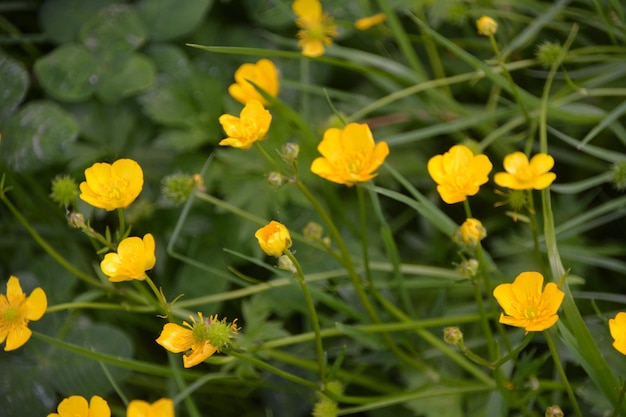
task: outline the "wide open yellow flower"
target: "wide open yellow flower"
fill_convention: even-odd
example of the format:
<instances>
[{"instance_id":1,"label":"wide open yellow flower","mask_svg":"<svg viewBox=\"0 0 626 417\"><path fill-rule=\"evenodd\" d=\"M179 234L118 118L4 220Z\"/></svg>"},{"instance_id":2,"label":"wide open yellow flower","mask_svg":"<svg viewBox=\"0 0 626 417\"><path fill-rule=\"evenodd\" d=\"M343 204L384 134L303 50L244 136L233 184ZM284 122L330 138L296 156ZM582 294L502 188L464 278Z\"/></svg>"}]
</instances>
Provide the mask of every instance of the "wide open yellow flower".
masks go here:
<instances>
[{"instance_id":1,"label":"wide open yellow flower","mask_svg":"<svg viewBox=\"0 0 626 417\"><path fill-rule=\"evenodd\" d=\"M110 253L106 254L100 265L102 272L109 277L109 281L114 282L118 282L130 280L144 280L146 277L146 271L152 269L156 263L155 252L155 242L153 236L148 233L142 239L138 237L130 237L125 239L120 242L117 249L117 253Z\"/></svg>"},{"instance_id":2,"label":"wide open yellow flower","mask_svg":"<svg viewBox=\"0 0 626 417\"><path fill-rule=\"evenodd\" d=\"M534 189L539 190L547 188L556 178L556 174L549 172L554 165L554 160L552 156L544 153L538 153L531 158L530 162L525 154L521 152L514 152L505 157L503 163L506 172L499 172L495 174L494 179L497 185L515 190L525 190Z\"/></svg>"},{"instance_id":3,"label":"wide open yellow flower","mask_svg":"<svg viewBox=\"0 0 626 417\"><path fill-rule=\"evenodd\" d=\"M183 326L173 323L169 323L165 324L161 333L156 342L172 353L177 353L186 352L183 358L183 366L187 368L197 365L212 355L220 349L228 345L230 339L237 331L236 320L229 324L225 320L219 321L217 315L211 316L207 319L203 319L202 313L198 312L198 321L192 316L190 316L192 324L183 321Z\"/></svg>"},{"instance_id":4,"label":"wide open yellow flower","mask_svg":"<svg viewBox=\"0 0 626 417\"><path fill-rule=\"evenodd\" d=\"M82 396L75 395L64 399L58 406L57 409L58 413L51 413L46 417L110 417L111 413L110 409L106 401L102 398L98 396L92 396L89 402Z\"/></svg>"},{"instance_id":5,"label":"wide open yellow flower","mask_svg":"<svg viewBox=\"0 0 626 417\"><path fill-rule=\"evenodd\" d=\"M330 128L325 131L323 138L318 146L318 150L322 156L315 159L311 166L311 172L333 182L350 186L355 183L368 181L376 176L374 172L381 166L389 153L389 148L386 142L375 143L370 129L367 124L350 123L342 129L336 128Z\"/></svg>"},{"instance_id":6,"label":"wide open yellow flower","mask_svg":"<svg viewBox=\"0 0 626 417\"><path fill-rule=\"evenodd\" d=\"M296 24L300 29L297 35L298 39L298 46L302 48L303 55L310 57L317 57L323 55L324 51L324 47L332 44L332 38L338 35L337 29L333 19L323 12L321 4L319 0L295 0L292 4L292 9L297 17Z\"/></svg>"},{"instance_id":7,"label":"wide open yellow flower","mask_svg":"<svg viewBox=\"0 0 626 417\"><path fill-rule=\"evenodd\" d=\"M243 64L236 70L234 75L235 83L230 85L228 89L229 94L236 100L243 104L247 104L250 100L258 100L265 106L270 105L267 101L256 89L249 81L255 84L269 95L273 97L277 97L279 90L279 85L278 72L274 63L268 59L260 59L256 64L252 63L247 63Z\"/></svg>"},{"instance_id":8,"label":"wide open yellow flower","mask_svg":"<svg viewBox=\"0 0 626 417\"><path fill-rule=\"evenodd\" d=\"M289 248L292 243L288 229L282 224L276 221L271 221L270 223L256 231L255 235L262 250L269 256L279 257L283 254L284 250Z\"/></svg>"},{"instance_id":9,"label":"wide open yellow flower","mask_svg":"<svg viewBox=\"0 0 626 417\"><path fill-rule=\"evenodd\" d=\"M119 159L112 164L104 163L96 163L85 170L85 176L86 180L80 184L80 198L92 206L110 211L120 208L126 208L135 200L141 191L143 186L143 172L138 163L130 159Z\"/></svg>"},{"instance_id":10,"label":"wide open yellow flower","mask_svg":"<svg viewBox=\"0 0 626 417\"><path fill-rule=\"evenodd\" d=\"M355 27L359 30L363 31L368 29L386 20L386 15L383 13L379 13L374 15L365 17L358 19L355 23Z\"/></svg>"},{"instance_id":11,"label":"wide open yellow flower","mask_svg":"<svg viewBox=\"0 0 626 417\"><path fill-rule=\"evenodd\" d=\"M465 145L455 145L442 155L435 155L428 161L427 168L430 175L437 184L437 190L443 201L449 204L465 201L468 196L472 196L478 193L480 186L488 181L488 175L492 168L492 165L487 156L482 154L476 155Z\"/></svg>"},{"instance_id":12,"label":"wide open yellow flower","mask_svg":"<svg viewBox=\"0 0 626 417\"><path fill-rule=\"evenodd\" d=\"M549 283L542 289L544 277L539 272L523 272L516 277L512 284L499 284L492 293L504 311L500 317L499 322L505 324L523 328L527 331L540 331L548 329L556 323L558 319L557 312L564 298L564 294L553 281Z\"/></svg>"},{"instance_id":13,"label":"wide open yellow flower","mask_svg":"<svg viewBox=\"0 0 626 417\"><path fill-rule=\"evenodd\" d=\"M126 417L174 417L174 405L172 399L166 398L162 398L151 404L142 400L133 400L128 404Z\"/></svg>"},{"instance_id":14,"label":"wide open yellow flower","mask_svg":"<svg viewBox=\"0 0 626 417\"><path fill-rule=\"evenodd\" d=\"M247 149L251 147L254 142L265 139L271 124L272 116L270 112L264 108L260 101L256 100L251 100L245 106L240 113L240 117L238 117L227 114L220 116L219 121L228 137L220 141L218 145L225 146L229 146L242 149Z\"/></svg>"},{"instance_id":15,"label":"wide open yellow flower","mask_svg":"<svg viewBox=\"0 0 626 417\"><path fill-rule=\"evenodd\" d=\"M614 340L613 347L621 353L626 355L626 312L618 312L614 319L609 319L608 323L611 335Z\"/></svg>"},{"instance_id":16,"label":"wide open yellow flower","mask_svg":"<svg viewBox=\"0 0 626 417\"><path fill-rule=\"evenodd\" d=\"M39 320L43 315L47 308L47 298L45 292L40 288L35 288L27 298L24 293L17 277L11 276L7 283L7 290L6 295L0 293L0 343L7 342L3 350L8 351L17 349L25 344L32 335L32 331L27 327L29 322Z\"/></svg>"}]
</instances>

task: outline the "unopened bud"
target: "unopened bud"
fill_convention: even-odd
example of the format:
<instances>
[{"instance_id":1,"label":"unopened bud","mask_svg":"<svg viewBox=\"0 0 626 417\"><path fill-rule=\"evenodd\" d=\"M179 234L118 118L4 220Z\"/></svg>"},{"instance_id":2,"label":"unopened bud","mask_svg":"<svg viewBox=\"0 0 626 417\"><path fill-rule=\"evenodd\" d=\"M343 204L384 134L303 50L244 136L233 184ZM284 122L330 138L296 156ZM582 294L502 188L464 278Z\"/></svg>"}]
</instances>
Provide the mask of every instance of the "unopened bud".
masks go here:
<instances>
[{"instance_id":1,"label":"unopened bud","mask_svg":"<svg viewBox=\"0 0 626 417\"><path fill-rule=\"evenodd\" d=\"M283 145L281 152L281 156L284 161L289 165L293 164L293 162L297 159L299 152L299 145L292 142L288 142Z\"/></svg>"},{"instance_id":2,"label":"unopened bud","mask_svg":"<svg viewBox=\"0 0 626 417\"><path fill-rule=\"evenodd\" d=\"M283 185L285 183L286 179L282 174L273 171L268 174L267 181L271 186L275 187L279 187Z\"/></svg>"},{"instance_id":3,"label":"unopened bud","mask_svg":"<svg viewBox=\"0 0 626 417\"><path fill-rule=\"evenodd\" d=\"M484 239L487 234L486 230L480 221L476 219L472 218L468 218L457 230L453 236L453 240L458 244L462 245L466 245L471 248L475 248L480 240Z\"/></svg>"},{"instance_id":4,"label":"unopened bud","mask_svg":"<svg viewBox=\"0 0 626 417\"><path fill-rule=\"evenodd\" d=\"M303 231L304 237L308 240L317 241L322 238L323 231L323 227L318 223L311 221L305 225Z\"/></svg>"},{"instance_id":5,"label":"unopened bud","mask_svg":"<svg viewBox=\"0 0 626 417\"><path fill-rule=\"evenodd\" d=\"M492 18L488 16L483 16L478 19L476 23L477 29L479 34L485 36L491 36L495 34L497 30L498 26L497 22Z\"/></svg>"},{"instance_id":6,"label":"unopened bud","mask_svg":"<svg viewBox=\"0 0 626 417\"><path fill-rule=\"evenodd\" d=\"M444 328L443 333L443 338L446 343L453 345L457 345L463 342L463 334L459 328L455 326L449 327Z\"/></svg>"},{"instance_id":7,"label":"unopened bud","mask_svg":"<svg viewBox=\"0 0 626 417\"><path fill-rule=\"evenodd\" d=\"M277 263L277 267L282 270L288 271L292 273L292 274L296 274L297 270L294 265L292 260L286 255L281 255L278 259Z\"/></svg>"},{"instance_id":8,"label":"unopened bud","mask_svg":"<svg viewBox=\"0 0 626 417\"><path fill-rule=\"evenodd\" d=\"M560 407L556 405L553 405L546 408L545 417L562 417L565 415L564 414Z\"/></svg>"},{"instance_id":9,"label":"unopened bud","mask_svg":"<svg viewBox=\"0 0 626 417\"><path fill-rule=\"evenodd\" d=\"M74 228L81 229L85 227L85 220L83 214L82 214L78 212L70 212L67 216L67 220L69 225Z\"/></svg>"},{"instance_id":10,"label":"unopened bud","mask_svg":"<svg viewBox=\"0 0 626 417\"><path fill-rule=\"evenodd\" d=\"M457 272L459 272L463 277L468 278L472 278L477 274L479 266L479 262L475 259L471 259L465 260L460 263L457 268Z\"/></svg>"}]
</instances>

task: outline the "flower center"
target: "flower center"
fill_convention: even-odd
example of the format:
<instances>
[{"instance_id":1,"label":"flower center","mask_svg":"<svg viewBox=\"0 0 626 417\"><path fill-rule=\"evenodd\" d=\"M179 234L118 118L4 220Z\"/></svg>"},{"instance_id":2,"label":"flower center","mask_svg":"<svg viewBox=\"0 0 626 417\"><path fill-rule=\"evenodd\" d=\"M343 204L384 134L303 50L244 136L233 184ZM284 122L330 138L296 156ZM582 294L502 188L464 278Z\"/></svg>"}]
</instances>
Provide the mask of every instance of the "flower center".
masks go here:
<instances>
[{"instance_id":1,"label":"flower center","mask_svg":"<svg viewBox=\"0 0 626 417\"><path fill-rule=\"evenodd\" d=\"M518 167L514 175L516 179L520 182L525 184L530 183L532 182L535 176L533 172L530 167L531 166L520 166L522 167Z\"/></svg>"},{"instance_id":2,"label":"flower center","mask_svg":"<svg viewBox=\"0 0 626 417\"><path fill-rule=\"evenodd\" d=\"M193 326L192 332L192 336L195 343L203 343L209 341L208 334L208 329L207 325L203 322L198 322L200 323L195 323Z\"/></svg>"},{"instance_id":3,"label":"flower center","mask_svg":"<svg viewBox=\"0 0 626 417\"><path fill-rule=\"evenodd\" d=\"M532 319L536 318L537 317L539 312L538 311L537 307L533 306L527 306L526 308L525 315L527 318Z\"/></svg>"},{"instance_id":4,"label":"flower center","mask_svg":"<svg viewBox=\"0 0 626 417\"><path fill-rule=\"evenodd\" d=\"M17 307L12 306L8 306L2 313L0 316L2 321L10 325L14 324L22 320L22 318L19 311Z\"/></svg>"}]
</instances>

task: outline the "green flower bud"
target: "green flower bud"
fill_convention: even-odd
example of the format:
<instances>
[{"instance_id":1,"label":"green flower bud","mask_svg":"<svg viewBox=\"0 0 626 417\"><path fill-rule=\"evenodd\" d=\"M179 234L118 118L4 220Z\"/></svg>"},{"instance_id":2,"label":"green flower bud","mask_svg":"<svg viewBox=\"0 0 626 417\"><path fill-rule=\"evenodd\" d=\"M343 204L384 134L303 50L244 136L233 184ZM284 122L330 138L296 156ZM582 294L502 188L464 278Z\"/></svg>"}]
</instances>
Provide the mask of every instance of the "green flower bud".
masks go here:
<instances>
[{"instance_id":1,"label":"green flower bud","mask_svg":"<svg viewBox=\"0 0 626 417\"><path fill-rule=\"evenodd\" d=\"M536 53L536 56L542 66L547 68L553 65L559 58L563 51L562 47L557 41L556 43L550 42L545 42L538 46Z\"/></svg>"},{"instance_id":2,"label":"green flower bud","mask_svg":"<svg viewBox=\"0 0 626 417\"><path fill-rule=\"evenodd\" d=\"M162 186L161 190L164 197L169 201L176 205L181 205L186 202L196 186L196 182L193 176L181 173L177 173L165 177L162 181Z\"/></svg>"},{"instance_id":3,"label":"green flower bud","mask_svg":"<svg viewBox=\"0 0 626 417\"><path fill-rule=\"evenodd\" d=\"M277 263L277 267L282 270L290 271L293 275L297 273L297 271L291 259L286 255L281 255L278 259Z\"/></svg>"},{"instance_id":4,"label":"green flower bud","mask_svg":"<svg viewBox=\"0 0 626 417\"><path fill-rule=\"evenodd\" d=\"M546 408L545 417L562 417L565 415L564 414L560 407L556 405L553 405Z\"/></svg>"},{"instance_id":5,"label":"green flower bud","mask_svg":"<svg viewBox=\"0 0 626 417\"><path fill-rule=\"evenodd\" d=\"M470 259L462 261L458 266L457 270L463 277L470 278L474 277L478 271L479 266L479 262L475 259Z\"/></svg>"},{"instance_id":6,"label":"green flower bud","mask_svg":"<svg viewBox=\"0 0 626 417\"><path fill-rule=\"evenodd\" d=\"M296 160L298 156L300 148L298 144L292 142L288 142L283 145L280 155L282 159L289 165L292 165Z\"/></svg>"},{"instance_id":7,"label":"green flower bud","mask_svg":"<svg viewBox=\"0 0 626 417\"><path fill-rule=\"evenodd\" d=\"M274 187L279 187L283 185L286 181L286 177L283 175L277 172L270 172L268 175L267 180L270 185Z\"/></svg>"},{"instance_id":8,"label":"green flower bud","mask_svg":"<svg viewBox=\"0 0 626 417\"><path fill-rule=\"evenodd\" d=\"M305 226L303 230L304 237L308 240L317 241L321 239L323 234L323 227L318 223L310 221Z\"/></svg>"},{"instance_id":9,"label":"green flower bud","mask_svg":"<svg viewBox=\"0 0 626 417\"><path fill-rule=\"evenodd\" d=\"M75 179L68 175L56 177L52 182L51 199L63 207L68 207L74 204L79 194L78 186Z\"/></svg>"},{"instance_id":10,"label":"green flower bud","mask_svg":"<svg viewBox=\"0 0 626 417\"><path fill-rule=\"evenodd\" d=\"M612 180L613 186L619 191L624 191L626 188L626 161L621 161L614 164L611 169L613 175Z\"/></svg>"},{"instance_id":11,"label":"green flower bud","mask_svg":"<svg viewBox=\"0 0 626 417\"><path fill-rule=\"evenodd\" d=\"M444 328L443 333L443 338L446 343L453 345L458 345L463 342L463 334L459 328L455 326L449 327Z\"/></svg>"}]
</instances>

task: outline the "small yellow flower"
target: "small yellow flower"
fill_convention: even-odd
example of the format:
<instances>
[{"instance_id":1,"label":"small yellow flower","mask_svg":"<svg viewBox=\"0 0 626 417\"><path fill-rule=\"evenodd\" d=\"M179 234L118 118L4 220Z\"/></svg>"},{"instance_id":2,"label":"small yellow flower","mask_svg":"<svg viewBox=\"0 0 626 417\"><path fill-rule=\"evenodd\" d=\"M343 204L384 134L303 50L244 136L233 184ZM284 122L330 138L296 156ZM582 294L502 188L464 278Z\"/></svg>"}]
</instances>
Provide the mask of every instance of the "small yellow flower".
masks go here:
<instances>
[{"instance_id":1,"label":"small yellow flower","mask_svg":"<svg viewBox=\"0 0 626 417\"><path fill-rule=\"evenodd\" d=\"M274 63L268 59L260 59L256 64L252 63L247 63L243 64L236 70L234 75L235 83L230 85L228 89L229 94L236 100L245 105L251 100L258 100L265 106L270 105L267 101L256 89L250 81L272 97L277 97L279 90L279 86L278 71Z\"/></svg>"},{"instance_id":2,"label":"small yellow flower","mask_svg":"<svg viewBox=\"0 0 626 417\"><path fill-rule=\"evenodd\" d=\"M476 219L472 218L468 218L457 230L453 238L454 241L459 244L463 244L467 245L471 247L475 247L479 241L485 238L487 234L486 230L480 221Z\"/></svg>"},{"instance_id":3,"label":"small yellow flower","mask_svg":"<svg viewBox=\"0 0 626 417\"><path fill-rule=\"evenodd\" d=\"M82 396L75 395L64 399L58 406L57 409L58 413L51 413L46 417L110 417L111 413L110 409L106 401L102 398L98 396L92 396L89 402Z\"/></svg>"},{"instance_id":4,"label":"small yellow flower","mask_svg":"<svg viewBox=\"0 0 626 417\"><path fill-rule=\"evenodd\" d=\"M455 145L447 152L442 155L436 155L429 160L427 166L428 171L433 180L437 183L437 190L443 201L449 204L465 201L467 196L472 196L478 193L479 187L488 181L488 175L493 166L485 154L474 155L470 149L464 145Z\"/></svg>"},{"instance_id":5,"label":"small yellow flower","mask_svg":"<svg viewBox=\"0 0 626 417\"><path fill-rule=\"evenodd\" d=\"M183 358L183 364L185 368L192 367L202 362L220 349L228 345L231 337L237 333L236 320L230 324L223 320L219 322L217 315L211 316L207 320L203 319L202 313L198 312L198 321L192 316L190 316L192 324L183 321L183 326L173 323L169 323L165 324L161 333L156 342L172 353L177 353L186 352Z\"/></svg>"},{"instance_id":6,"label":"small yellow flower","mask_svg":"<svg viewBox=\"0 0 626 417\"><path fill-rule=\"evenodd\" d=\"M359 19L355 22L355 27L359 30L363 31L368 29L386 20L386 15L383 13L379 13L374 15L366 17Z\"/></svg>"},{"instance_id":7,"label":"small yellow flower","mask_svg":"<svg viewBox=\"0 0 626 417\"><path fill-rule=\"evenodd\" d=\"M495 34L497 30L498 26L497 22L492 18L488 16L481 16L476 22L477 29L479 34L485 36L490 36Z\"/></svg>"},{"instance_id":8,"label":"small yellow flower","mask_svg":"<svg viewBox=\"0 0 626 417\"><path fill-rule=\"evenodd\" d=\"M219 121L228 137L220 141L218 145L225 146L229 146L242 149L247 149L251 147L254 142L265 139L272 119L271 113L263 107L260 101L253 99L247 103L241 112L239 117L226 114L220 116Z\"/></svg>"},{"instance_id":9,"label":"small yellow flower","mask_svg":"<svg viewBox=\"0 0 626 417\"><path fill-rule=\"evenodd\" d=\"M523 272L516 277L512 284L499 284L492 293L504 311L500 316L499 322L508 325L525 328L526 332L546 330L555 324L558 319L557 312L564 298L564 293L552 282L548 283L542 291L544 278L539 272Z\"/></svg>"},{"instance_id":10,"label":"small yellow flower","mask_svg":"<svg viewBox=\"0 0 626 417\"><path fill-rule=\"evenodd\" d=\"M104 163L96 163L85 170L85 176L86 180L80 184L80 198L92 206L110 211L120 208L126 208L135 200L141 191L143 186L143 172L138 163L130 159L119 159L112 164Z\"/></svg>"},{"instance_id":11,"label":"small yellow flower","mask_svg":"<svg viewBox=\"0 0 626 417\"><path fill-rule=\"evenodd\" d=\"M626 312L618 312L614 319L609 319L608 323L609 323L610 334L614 340L613 347L621 353L626 355Z\"/></svg>"},{"instance_id":12,"label":"small yellow flower","mask_svg":"<svg viewBox=\"0 0 626 417\"><path fill-rule=\"evenodd\" d=\"M117 249L117 253L110 253L106 254L100 265L102 272L109 277L109 281L114 282L118 282L132 280L144 280L146 277L146 271L152 269L156 263L155 252L155 242L153 236L148 233L142 239L138 237L130 237L125 239L120 242Z\"/></svg>"},{"instance_id":13,"label":"small yellow flower","mask_svg":"<svg viewBox=\"0 0 626 417\"><path fill-rule=\"evenodd\" d=\"M271 221L270 223L256 231L255 235L262 250L268 255L276 257L279 257L283 254L284 250L289 248L292 243L288 229L282 224L276 221Z\"/></svg>"},{"instance_id":14,"label":"small yellow flower","mask_svg":"<svg viewBox=\"0 0 626 417\"><path fill-rule=\"evenodd\" d=\"M350 123L342 129L336 128L330 128L325 131L323 138L318 146L318 150L322 156L315 159L311 166L311 170L314 174L333 182L350 186L355 183L368 181L376 176L374 172L381 166L389 153L389 148L386 142L375 143L370 129L367 124Z\"/></svg>"},{"instance_id":15,"label":"small yellow flower","mask_svg":"<svg viewBox=\"0 0 626 417\"><path fill-rule=\"evenodd\" d=\"M151 404L142 400L133 400L128 404L126 417L174 417L174 404L171 398L162 398Z\"/></svg>"},{"instance_id":16,"label":"small yellow flower","mask_svg":"<svg viewBox=\"0 0 626 417\"><path fill-rule=\"evenodd\" d=\"M47 298L45 292L40 288L35 288L27 298L23 291L17 277L11 276L8 281L6 295L0 293L0 343L7 342L3 350L10 351L17 349L25 344L32 335L32 331L27 327L29 322L39 320L43 315L47 308Z\"/></svg>"},{"instance_id":17,"label":"small yellow flower","mask_svg":"<svg viewBox=\"0 0 626 417\"><path fill-rule=\"evenodd\" d=\"M324 51L324 47L332 44L332 38L338 35L336 27L333 19L323 12L321 4L319 0L295 0L292 4L292 9L297 17L296 24L300 29L297 35L298 39L298 46L302 48L303 55L310 57L317 57L323 55Z\"/></svg>"},{"instance_id":18,"label":"small yellow flower","mask_svg":"<svg viewBox=\"0 0 626 417\"><path fill-rule=\"evenodd\" d=\"M543 153L536 154L531 158L530 162L525 154L521 152L514 152L505 157L503 163L506 172L499 172L495 174L494 179L497 185L515 190L525 190L534 189L539 190L547 188L556 178L556 174L549 172L554 165L554 161L553 157L547 154Z\"/></svg>"}]
</instances>

